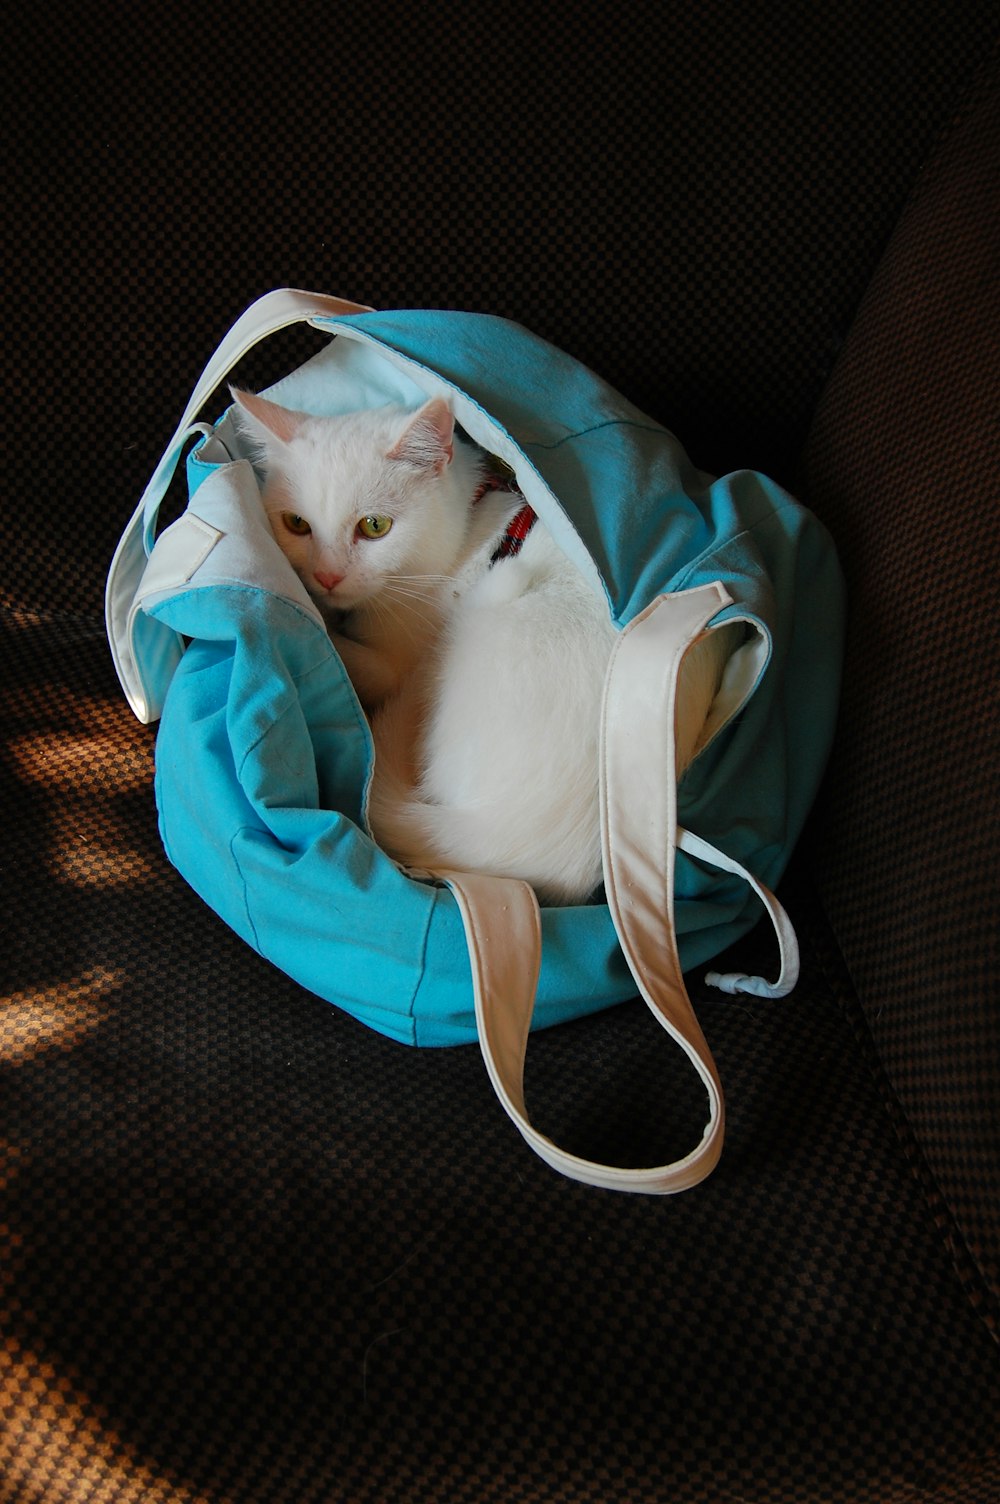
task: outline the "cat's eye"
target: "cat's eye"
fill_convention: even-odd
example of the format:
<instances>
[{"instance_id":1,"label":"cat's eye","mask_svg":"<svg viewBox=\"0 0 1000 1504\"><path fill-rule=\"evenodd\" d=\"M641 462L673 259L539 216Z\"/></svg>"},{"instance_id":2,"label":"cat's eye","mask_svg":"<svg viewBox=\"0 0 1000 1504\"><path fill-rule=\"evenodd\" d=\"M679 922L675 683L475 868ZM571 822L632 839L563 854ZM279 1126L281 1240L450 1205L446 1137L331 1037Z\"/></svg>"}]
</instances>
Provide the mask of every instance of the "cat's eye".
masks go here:
<instances>
[{"instance_id":1,"label":"cat's eye","mask_svg":"<svg viewBox=\"0 0 1000 1504\"><path fill-rule=\"evenodd\" d=\"M310 524L298 514L286 511L281 514L281 519L284 526L289 532L297 536L308 536L312 530Z\"/></svg>"},{"instance_id":2,"label":"cat's eye","mask_svg":"<svg viewBox=\"0 0 1000 1504\"><path fill-rule=\"evenodd\" d=\"M391 530L393 523L393 518L380 514L372 514L361 518L358 524L358 532L366 539L378 539L383 537Z\"/></svg>"}]
</instances>

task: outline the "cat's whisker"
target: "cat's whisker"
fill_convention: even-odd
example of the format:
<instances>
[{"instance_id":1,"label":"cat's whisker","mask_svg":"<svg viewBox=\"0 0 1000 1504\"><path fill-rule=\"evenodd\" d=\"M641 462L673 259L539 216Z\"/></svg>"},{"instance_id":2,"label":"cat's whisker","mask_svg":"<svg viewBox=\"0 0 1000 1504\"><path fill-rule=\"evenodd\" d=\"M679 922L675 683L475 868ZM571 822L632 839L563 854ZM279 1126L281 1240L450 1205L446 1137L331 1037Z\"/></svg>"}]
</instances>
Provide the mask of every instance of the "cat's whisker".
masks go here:
<instances>
[{"instance_id":1,"label":"cat's whisker","mask_svg":"<svg viewBox=\"0 0 1000 1504\"><path fill-rule=\"evenodd\" d=\"M409 596L402 594L383 592L381 604L397 607L399 610L427 621L433 620L436 614L432 604L418 596Z\"/></svg>"},{"instance_id":2,"label":"cat's whisker","mask_svg":"<svg viewBox=\"0 0 1000 1504\"><path fill-rule=\"evenodd\" d=\"M387 582L381 593L383 601L387 598L411 610L419 611L420 607L427 608L423 613L429 618L435 614L437 609L436 596L425 591L406 586L393 579Z\"/></svg>"},{"instance_id":3,"label":"cat's whisker","mask_svg":"<svg viewBox=\"0 0 1000 1504\"><path fill-rule=\"evenodd\" d=\"M415 577L411 580L406 578L390 577L384 582L383 589L420 597L427 598L439 589L442 584L446 583L445 579L428 583Z\"/></svg>"},{"instance_id":4,"label":"cat's whisker","mask_svg":"<svg viewBox=\"0 0 1000 1504\"><path fill-rule=\"evenodd\" d=\"M431 602L439 598L442 588L451 582L446 577L430 580L420 577L415 577L411 580L392 577L385 581L382 588L384 592L403 597Z\"/></svg>"},{"instance_id":5,"label":"cat's whisker","mask_svg":"<svg viewBox=\"0 0 1000 1504\"><path fill-rule=\"evenodd\" d=\"M377 617L381 623L389 622L395 625L402 631L418 623L424 626L434 623L435 613L428 607L428 603L403 597L390 597L387 592L383 592L379 600L369 602L369 608ZM422 605L428 609L421 609Z\"/></svg>"},{"instance_id":6,"label":"cat's whisker","mask_svg":"<svg viewBox=\"0 0 1000 1504\"><path fill-rule=\"evenodd\" d=\"M388 591L383 590L377 597L371 597L367 604L367 610L380 624L401 622L402 612L414 613L418 609L402 598L395 600Z\"/></svg>"},{"instance_id":7,"label":"cat's whisker","mask_svg":"<svg viewBox=\"0 0 1000 1504\"><path fill-rule=\"evenodd\" d=\"M439 584L447 582L453 578L452 574L444 573L422 572L411 573L397 572L389 577L390 581L416 582L423 583Z\"/></svg>"}]
</instances>

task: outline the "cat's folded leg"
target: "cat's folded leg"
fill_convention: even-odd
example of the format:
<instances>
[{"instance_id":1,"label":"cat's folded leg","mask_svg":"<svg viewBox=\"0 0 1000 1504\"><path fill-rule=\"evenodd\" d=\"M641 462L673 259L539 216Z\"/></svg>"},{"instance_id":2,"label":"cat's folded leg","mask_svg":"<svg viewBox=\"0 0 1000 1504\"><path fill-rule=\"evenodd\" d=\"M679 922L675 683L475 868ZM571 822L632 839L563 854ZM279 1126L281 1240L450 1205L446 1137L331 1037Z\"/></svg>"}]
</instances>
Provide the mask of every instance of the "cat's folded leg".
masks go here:
<instances>
[{"instance_id":1,"label":"cat's folded leg","mask_svg":"<svg viewBox=\"0 0 1000 1504\"><path fill-rule=\"evenodd\" d=\"M384 651L369 644L359 642L340 633L332 632L331 640L345 667L364 709L370 713L399 690L401 679L400 665Z\"/></svg>"}]
</instances>

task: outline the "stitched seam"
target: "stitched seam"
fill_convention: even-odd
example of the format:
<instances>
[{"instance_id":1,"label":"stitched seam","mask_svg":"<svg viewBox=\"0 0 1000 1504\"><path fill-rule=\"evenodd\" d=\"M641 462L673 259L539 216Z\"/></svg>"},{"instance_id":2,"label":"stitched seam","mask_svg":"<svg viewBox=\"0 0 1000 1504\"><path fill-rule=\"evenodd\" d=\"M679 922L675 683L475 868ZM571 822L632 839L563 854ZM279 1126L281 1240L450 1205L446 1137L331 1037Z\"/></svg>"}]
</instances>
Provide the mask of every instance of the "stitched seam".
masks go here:
<instances>
[{"instance_id":1,"label":"stitched seam","mask_svg":"<svg viewBox=\"0 0 1000 1504\"><path fill-rule=\"evenodd\" d=\"M245 834L250 832L253 828L245 826L241 826L234 832L229 845L230 856L240 880L243 903L243 909L247 923L253 937L253 944L259 953L263 954L259 935L251 914L248 899L248 887L243 869L236 853L236 842Z\"/></svg>"},{"instance_id":2,"label":"stitched seam","mask_svg":"<svg viewBox=\"0 0 1000 1504\"><path fill-rule=\"evenodd\" d=\"M419 965L416 981L405 1009L410 1025L412 1042L417 1046L421 1043L420 1035L421 1028L415 1012L417 997L424 983L427 972L427 955L431 925L441 898L442 889L438 888L434 890L433 902L428 906L426 920L420 946ZM378 848L386 861L391 860Z\"/></svg>"},{"instance_id":3,"label":"stitched seam","mask_svg":"<svg viewBox=\"0 0 1000 1504\"><path fill-rule=\"evenodd\" d=\"M521 446L526 453L528 449L538 449L551 452L576 439L594 434L609 428L624 428L654 434L661 437L674 438L672 434L661 426L651 422L647 423L625 418L611 418L595 424L587 428L574 430L549 444L538 440L528 440Z\"/></svg>"},{"instance_id":4,"label":"stitched seam","mask_svg":"<svg viewBox=\"0 0 1000 1504\"><path fill-rule=\"evenodd\" d=\"M798 503L790 497L770 507L750 524L731 535L726 536L721 542L715 541L686 565L673 589L682 589L695 571L722 551L731 547L743 538L752 538L761 527L788 510L797 509Z\"/></svg>"}]
</instances>

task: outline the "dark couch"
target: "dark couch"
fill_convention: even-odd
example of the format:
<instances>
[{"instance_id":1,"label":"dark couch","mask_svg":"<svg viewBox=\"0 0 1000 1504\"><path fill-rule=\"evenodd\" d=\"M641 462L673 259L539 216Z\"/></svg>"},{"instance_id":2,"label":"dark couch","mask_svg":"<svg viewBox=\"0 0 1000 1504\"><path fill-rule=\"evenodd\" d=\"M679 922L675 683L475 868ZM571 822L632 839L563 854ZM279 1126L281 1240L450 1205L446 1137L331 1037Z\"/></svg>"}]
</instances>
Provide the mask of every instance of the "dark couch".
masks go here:
<instances>
[{"instance_id":1,"label":"dark couch","mask_svg":"<svg viewBox=\"0 0 1000 1504\"><path fill-rule=\"evenodd\" d=\"M3 998L0 1034L0 1501L95 1500L391 1504L964 1501L1000 1499L1000 1007L997 946L1000 231L1000 85L993 4L560 4L222 7L78 5L4 21L9 187L5 209L6 477L3 502ZM514 318L578 356L676 432L704 469L755 466L796 490L838 540L852 598L841 724L822 796L781 891L803 943L803 980L785 1003L724 999L690 986L725 1082L730 1124L721 1166L700 1188L667 1200L610 1194L565 1182L530 1155L495 1103L477 1050L407 1051L304 992L236 940L169 867L158 842L151 783L155 730L137 725L120 694L103 633L102 590L109 557L208 353L244 305L275 285L299 285L378 305L468 307ZM534 1037L528 1059L535 1118L584 1152L654 1163L698 1090L638 1002ZM251 386L275 378L315 346L302 330L250 357L241 375ZM771 968L763 925L729 959L740 970Z\"/></svg>"}]
</instances>

